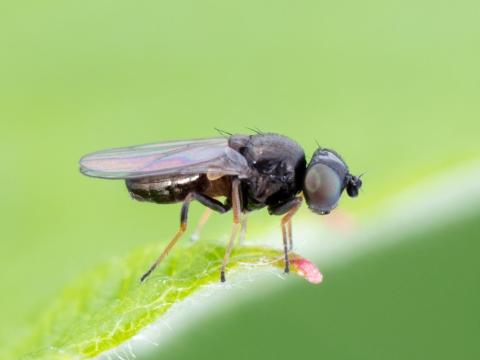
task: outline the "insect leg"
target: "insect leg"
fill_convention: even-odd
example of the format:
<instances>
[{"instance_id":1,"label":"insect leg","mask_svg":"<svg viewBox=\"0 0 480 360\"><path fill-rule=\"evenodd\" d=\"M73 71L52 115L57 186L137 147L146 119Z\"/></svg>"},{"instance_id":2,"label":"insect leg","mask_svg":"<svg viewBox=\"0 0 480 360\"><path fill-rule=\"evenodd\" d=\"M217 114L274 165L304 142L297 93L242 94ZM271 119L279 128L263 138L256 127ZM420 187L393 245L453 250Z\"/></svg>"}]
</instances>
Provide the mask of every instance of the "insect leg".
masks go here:
<instances>
[{"instance_id":1,"label":"insect leg","mask_svg":"<svg viewBox=\"0 0 480 360\"><path fill-rule=\"evenodd\" d=\"M290 251L293 250L293 244L292 227L292 221L290 216L290 219L287 224L288 230L289 249ZM303 196L301 194L301 196L297 198L300 199L300 204L297 206L300 206L303 200ZM293 217L293 214L292 215Z\"/></svg>"},{"instance_id":2,"label":"insect leg","mask_svg":"<svg viewBox=\"0 0 480 360\"><path fill-rule=\"evenodd\" d=\"M202 216L198 222L196 227L193 233L191 234L190 239L192 241L196 241L200 238L200 234L203 229L203 228L210 217L213 211L212 209L208 208L206 208Z\"/></svg>"},{"instance_id":3,"label":"insect leg","mask_svg":"<svg viewBox=\"0 0 480 360\"><path fill-rule=\"evenodd\" d=\"M190 239L194 241L199 239L200 233L211 214L212 210L220 213L224 213L230 210L231 206L227 204L223 204L217 200L213 198L207 196L200 193L192 193L193 198L198 201L203 205L207 207L207 208L199 221L195 230L191 236Z\"/></svg>"},{"instance_id":4,"label":"insect leg","mask_svg":"<svg viewBox=\"0 0 480 360\"><path fill-rule=\"evenodd\" d=\"M221 269L221 282L225 282L225 271L235 239L236 239L240 223L241 209L239 186L241 182L237 179L232 180L232 196L233 218L233 225L230 240L227 247L224 257L223 262Z\"/></svg>"},{"instance_id":5,"label":"insect leg","mask_svg":"<svg viewBox=\"0 0 480 360\"><path fill-rule=\"evenodd\" d=\"M289 203L290 208L282 218L281 221L282 234L284 247L285 263L285 273L289 273L289 268L288 247L288 243L290 240L290 247L292 243L291 226L291 219L296 212L297 212L301 205L303 199L300 197L298 197L294 199Z\"/></svg>"},{"instance_id":6,"label":"insect leg","mask_svg":"<svg viewBox=\"0 0 480 360\"><path fill-rule=\"evenodd\" d=\"M219 201L215 199L200 193L194 192L193 194L192 192L193 199L194 199L198 201L203 205L215 211L220 213L224 213L230 210L231 206L232 205L223 204Z\"/></svg>"},{"instance_id":7,"label":"insect leg","mask_svg":"<svg viewBox=\"0 0 480 360\"><path fill-rule=\"evenodd\" d=\"M291 219L290 219L287 224L288 232L289 250L291 251L293 248L293 244L292 227L292 223Z\"/></svg>"},{"instance_id":8,"label":"insect leg","mask_svg":"<svg viewBox=\"0 0 480 360\"><path fill-rule=\"evenodd\" d=\"M240 237L239 242L240 244L244 244L246 235L247 227L247 222L248 218L246 213L243 213L241 222Z\"/></svg>"},{"instance_id":9,"label":"insect leg","mask_svg":"<svg viewBox=\"0 0 480 360\"><path fill-rule=\"evenodd\" d=\"M180 228L157 259L151 266L146 273L142 274L141 281L143 282L155 269L162 261L166 257L170 251L186 230L187 226L188 212L189 206L193 198L193 194L189 194L185 199L181 209L181 215Z\"/></svg>"}]
</instances>

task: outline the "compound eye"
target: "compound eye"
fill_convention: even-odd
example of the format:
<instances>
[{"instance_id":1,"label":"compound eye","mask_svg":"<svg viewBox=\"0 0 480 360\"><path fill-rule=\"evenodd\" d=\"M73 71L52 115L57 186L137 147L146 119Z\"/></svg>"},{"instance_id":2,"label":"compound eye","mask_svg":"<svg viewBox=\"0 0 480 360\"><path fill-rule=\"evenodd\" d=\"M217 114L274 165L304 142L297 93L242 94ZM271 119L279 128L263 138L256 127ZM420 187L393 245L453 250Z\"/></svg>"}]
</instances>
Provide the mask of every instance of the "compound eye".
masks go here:
<instances>
[{"instance_id":1,"label":"compound eye","mask_svg":"<svg viewBox=\"0 0 480 360\"><path fill-rule=\"evenodd\" d=\"M319 163L308 169L305 179L304 185L304 189L306 200L311 210L317 213L323 214L327 213L335 207L342 192L342 182L338 174L329 166Z\"/></svg>"}]
</instances>

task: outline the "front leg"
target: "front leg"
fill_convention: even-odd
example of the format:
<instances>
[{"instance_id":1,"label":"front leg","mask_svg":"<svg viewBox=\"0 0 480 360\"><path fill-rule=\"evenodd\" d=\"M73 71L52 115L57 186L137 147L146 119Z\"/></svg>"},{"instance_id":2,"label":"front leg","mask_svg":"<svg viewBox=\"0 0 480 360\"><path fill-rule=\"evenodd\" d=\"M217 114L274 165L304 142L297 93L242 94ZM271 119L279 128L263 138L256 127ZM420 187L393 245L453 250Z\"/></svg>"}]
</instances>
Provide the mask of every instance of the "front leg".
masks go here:
<instances>
[{"instance_id":1,"label":"front leg","mask_svg":"<svg viewBox=\"0 0 480 360\"><path fill-rule=\"evenodd\" d=\"M282 235L283 239L285 260L285 273L289 273L289 266L288 249L290 244L290 250L292 247L293 242L292 239L292 234L291 219L300 207L303 201L302 197L297 197L281 205L273 208L269 208L270 214L277 215L284 215L281 220Z\"/></svg>"}]
</instances>

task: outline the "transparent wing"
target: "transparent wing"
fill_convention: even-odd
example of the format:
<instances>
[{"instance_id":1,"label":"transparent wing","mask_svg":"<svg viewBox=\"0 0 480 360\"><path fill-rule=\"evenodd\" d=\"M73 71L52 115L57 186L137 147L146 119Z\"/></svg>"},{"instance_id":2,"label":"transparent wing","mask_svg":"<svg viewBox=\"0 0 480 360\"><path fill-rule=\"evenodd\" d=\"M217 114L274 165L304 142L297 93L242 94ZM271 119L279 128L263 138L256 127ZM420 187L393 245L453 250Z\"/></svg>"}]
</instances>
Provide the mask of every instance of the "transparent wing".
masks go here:
<instances>
[{"instance_id":1,"label":"transparent wing","mask_svg":"<svg viewBox=\"0 0 480 360\"><path fill-rule=\"evenodd\" d=\"M211 138L186 141L165 142L105 150L86 155L80 159L80 170L83 174L94 177L114 179L124 179L158 175L179 174L197 174L202 173L211 174L215 176L234 175L249 177L249 167L244 157L229 147L227 138Z\"/></svg>"}]
</instances>

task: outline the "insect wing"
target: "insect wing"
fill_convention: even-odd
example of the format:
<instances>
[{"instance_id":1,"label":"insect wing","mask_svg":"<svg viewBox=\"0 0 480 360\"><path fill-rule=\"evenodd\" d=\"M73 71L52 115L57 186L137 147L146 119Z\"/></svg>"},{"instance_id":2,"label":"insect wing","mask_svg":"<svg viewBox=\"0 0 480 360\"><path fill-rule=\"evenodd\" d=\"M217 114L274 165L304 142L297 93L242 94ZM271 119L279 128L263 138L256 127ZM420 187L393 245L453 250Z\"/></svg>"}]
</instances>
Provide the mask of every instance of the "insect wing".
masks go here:
<instances>
[{"instance_id":1,"label":"insect wing","mask_svg":"<svg viewBox=\"0 0 480 360\"><path fill-rule=\"evenodd\" d=\"M249 167L244 157L232 149L228 147L228 139L222 138L212 138L187 141L166 142L105 150L87 155L80 159L80 170L83 174L94 177L117 179L122 179L171 174L193 174L202 173L220 175L236 175L246 178L249 174Z\"/></svg>"}]
</instances>

